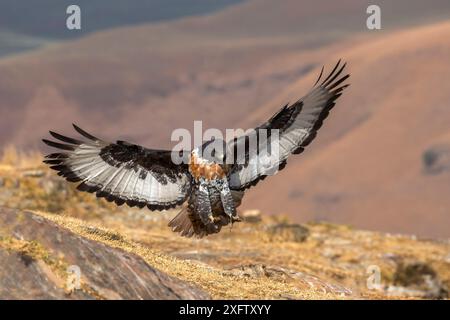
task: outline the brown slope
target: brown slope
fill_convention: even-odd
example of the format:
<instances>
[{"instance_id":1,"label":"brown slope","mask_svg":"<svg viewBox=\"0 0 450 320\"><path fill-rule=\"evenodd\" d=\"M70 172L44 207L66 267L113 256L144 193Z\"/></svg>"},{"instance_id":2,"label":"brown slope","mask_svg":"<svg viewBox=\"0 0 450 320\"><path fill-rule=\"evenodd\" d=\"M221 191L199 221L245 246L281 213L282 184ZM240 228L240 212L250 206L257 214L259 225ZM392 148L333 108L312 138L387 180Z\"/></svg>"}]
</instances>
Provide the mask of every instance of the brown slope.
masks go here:
<instances>
[{"instance_id":1,"label":"brown slope","mask_svg":"<svg viewBox=\"0 0 450 320\"><path fill-rule=\"evenodd\" d=\"M2 115L0 122L0 145L10 142L24 146L32 146L36 135L42 136L50 126L60 130L67 129L73 120L93 130L101 131L107 136L113 137L119 134L135 137L141 143L170 145L168 139L173 129L179 127L192 128L192 120L203 119L206 126L221 128L224 119L229 120L228 126L245 115L247 110L243 108L229 112L230 105L236 104L240 107L257 106L278 90L303 73L302 66L292 70L260 70L260 65L274 57L293 50L291 45L264 43L249 43L245 46L229 44L231 48L217 48L213 45L197 50L160 49L153 50L150 43L142 44L137 36L133 44L123 44L127 47L122 51L114 47L115 40L99 35L76 42L48 49L32 54L4 60L0 64L0 73L4 75L0 80L0 111ZM55 92L53 101L46 101L52 108L36 105L41 91L49 89ZM34 137L25 137L15 134L22 123L33 123ZM34 120L33 113L38 117L49 116L46 123ZM56 121L55 114L60 118L67 118L66 122ZM106 51L95 52L90 50L101 47ZM122 129L111 126L112 121ZM72 119L72 113L79 115ZM25 131L32 129L28 126Z\"/></svg>"},{"instance_id":2,"label":"brown slope","mask_svg":"<svg viewBox=\"0 0 450 320\"><path fill-rule=\"evenodd\" d=\"M450 196L450 171L445 169L436 174L428 174L423 162L424 152L432 148L439 150L448 143L450 116L450 66L447 61L450 54L450 43L444 40L450 37L450 22L398 33L377 41L353 47L338 53L332 52L330 56L342 56L349 62L352 85L340 100L315 141L303 155L292 160L285 171L263 183L248 194L244 207L259 207L269 212L288 212L299 220L328 220L353 224L360 227L395 232L415 233L420 235L446 237L450 236ZM297 92L305 92L312 79L312 75L295 84L272 102L286 100ZM270 104L261 113L271 114L274 104ZM439 161L447 162L445 154Z\"/></svg>"}]
</instances>

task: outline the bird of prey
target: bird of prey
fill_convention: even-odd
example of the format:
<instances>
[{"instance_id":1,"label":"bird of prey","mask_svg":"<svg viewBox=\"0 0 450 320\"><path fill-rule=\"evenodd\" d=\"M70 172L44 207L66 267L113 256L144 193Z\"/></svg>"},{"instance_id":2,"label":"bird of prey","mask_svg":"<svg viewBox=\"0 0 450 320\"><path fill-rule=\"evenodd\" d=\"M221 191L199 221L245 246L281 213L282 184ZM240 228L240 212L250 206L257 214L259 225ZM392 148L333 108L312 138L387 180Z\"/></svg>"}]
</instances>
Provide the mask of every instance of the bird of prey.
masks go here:
<instances>
[{"instance_id":1,"label":"bird of prey","mask_svg":"<svg viewBox=\"0 0 450 320\"><path fill-rule=\"evenodd\" d=\"M336 100L348 85L344 82L349 78L349 74L342 73L346 65L340 59L328 76L323 77L323 67L316 82L308 94L294 103L283 107L266 122L245 134L225 142L221 140L210 140L191 151L174 151L150 149L123 141L112 143L101 140L74 125L75 130L86 139L82 140L67 137L51 131L50 133L58 142L42 139L47 145L60 149L59 153L52 153L46 156L44 162L69 181L78 183L77 189L93 193L119 205L126 204L131 207L147 207L151 210L166 210L185 204L182 209L169 223L173 231L187 237L201 237L219 232L223 226L240 221L236 209L241 203L245 190L255 185L269 175L272 169L280 170L284 168L288 157L292 154L299 154L314 139L324 120L334 106ZM251 135L256 135L258 140L257 145L249 143ZM275 141L278 148L275 157L270 150ZM259 157L266 157L265 166L260 165ZM178 156L186 160L179 163L172 160ZM269 132L262 139L258 133L265 130ZM269 134L277 131L277 135Z\"/></svg>"}]
</instances>

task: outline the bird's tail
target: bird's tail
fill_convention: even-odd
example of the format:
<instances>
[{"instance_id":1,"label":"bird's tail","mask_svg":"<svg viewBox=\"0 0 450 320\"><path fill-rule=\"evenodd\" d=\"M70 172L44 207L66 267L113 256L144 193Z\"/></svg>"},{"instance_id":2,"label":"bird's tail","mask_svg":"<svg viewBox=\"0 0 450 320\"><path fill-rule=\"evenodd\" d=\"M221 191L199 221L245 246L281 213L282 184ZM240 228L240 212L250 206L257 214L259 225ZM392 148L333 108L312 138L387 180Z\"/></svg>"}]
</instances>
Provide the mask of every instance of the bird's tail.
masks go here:
<instances>
[{"instance_id":1,"label":"bird's tail","mask_svg":"<svg viewBox=\"0 0 450 320\"><path fill-rule=\"evenodd\" d=\"M215 228L208 228L201 220L198 214L192 214L188 207L184 207L168 224L172 231L180 233L180 235L186 237L190 237L194 236L197 238L202 238L207 235L217 233L221 230L222 226L229 224L230 222L229 218L225 215L217 217L217 220L212 224Z\"/></svg>"},{"instance_id":2,"label":"bird's tail","mask_svg":"<svg viewBox=\"0 0 450 320\"><path fill-rule=\"evenodd\" d=\"M206 235L206 231L201 228L202 223L201 223L200 219L195 219L192 221L193 216L190 213L188 207L184 207L169 223L168 225L172 230L172 231L180 233L181 236L187 237L191 237L195 235L196 237L201 238Z\"/></svg>"},{"instance_id":3,"label":"bird's tail","mask_svg":"<svg viewBox=\"0 0 450 320\"><path fill-rule=\"evenodd\" d=\"M169 222L168 226L175 232L179 232L182 236L186 236L188 237L192 236L191 231L193 231L192 224L189 218L186 206Z\"/></svg>"},{"instance_id":4,"label":"bird's tail","mask_svg":"<svg viewBox=\"0 0 450 320\"><path fill-rule=\"evenodd\" d=\"M198 238L202 238L210 234L218 233L222 227L228 225L229 223L241 221L238 216L234 216L231 220L226 214L216 216L214 220L213 228L208 228L202 221L198 213L191 212L188 206L187 206L182 208L182 209L168 224L172 231L180 233L180 235L186 237L190 237L194 236ZM240 205L244 192L231 190L231 195L233 200L236 207Z\"/></svg>"}]
</instances>

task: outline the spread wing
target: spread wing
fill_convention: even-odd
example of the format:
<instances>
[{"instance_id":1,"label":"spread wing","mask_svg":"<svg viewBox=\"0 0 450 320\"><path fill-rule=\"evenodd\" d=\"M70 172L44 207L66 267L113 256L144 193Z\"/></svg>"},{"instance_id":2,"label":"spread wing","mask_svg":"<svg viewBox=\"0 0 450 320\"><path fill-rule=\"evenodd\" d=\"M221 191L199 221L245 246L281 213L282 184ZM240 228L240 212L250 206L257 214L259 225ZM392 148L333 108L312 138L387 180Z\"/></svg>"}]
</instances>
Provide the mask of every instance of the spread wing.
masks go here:
<instances>
[{"instance_id":1,"label":"spread wing","mask_svg":"<svg viewBox=\"0 0 450 320\"><path fill-rule=\"evenodd\" d=\"M137 206L141 208L145 206L152 210L162 210L172 208L183 203L189 194L191 185L190 175L185 161L177 166L172 160L172 151L147 149L141 146L121 141L110 143L103 141L91 135L74 125L75 130L88 140L83 141L63 136L53 132L49 134L63 143L46 140L42 141L48 145L63 150L60 152L47 155L44 161L61 176L65 177L69 182L79 182L77 189L89 192L96 193L97 197L105 197L109 202L113 201L118 205L126 204L132 207ZM180 152L179 156L185 155Z\"/></svg>"},{"instance_id":2,"label":"spread wing","mask_svg":"<svg viewBox=\"0 0 450 320\"><path fill-rule=\"evenodd\" d=\"M269 175L284 168L288 157L292 154L299 154L314 139L324 120L328 115L330 110L334 107L336 99L341 95L343 90L349 85L344 83L350 75L342 75L346 64L341 65L340 59L330 74L319 84L321 78L323 74L323 68L317 81L309 93L301 99L291 105L287 105L280 109L270 120L248 133L229 142L227 146L227 156L232 153L233 163L229 172L229 187L236 190L243 190L255 185ZM257 143L249 143L254 136ZM271 129L277 129L277 134L271 133Z\"/></svg>"}]
</instances>

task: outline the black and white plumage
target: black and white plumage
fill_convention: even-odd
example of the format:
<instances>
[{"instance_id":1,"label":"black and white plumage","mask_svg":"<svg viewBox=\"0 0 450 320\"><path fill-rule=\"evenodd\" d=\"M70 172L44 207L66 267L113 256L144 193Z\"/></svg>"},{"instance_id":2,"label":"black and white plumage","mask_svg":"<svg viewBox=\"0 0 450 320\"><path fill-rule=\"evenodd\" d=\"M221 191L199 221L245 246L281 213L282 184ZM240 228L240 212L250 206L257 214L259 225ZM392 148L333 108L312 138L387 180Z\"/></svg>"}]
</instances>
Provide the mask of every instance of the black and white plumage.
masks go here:
<instances>
[{"instance_id":1,"label":"black and white plumage","mask_svg":"<svg viewBox=\"0 0 450 320\"><path fill-rule=\"evenodd\" d=\"M132 207L136 206L142 208L146 206L151 210L167 210L188 203L169 224L173 231L178 232L183 236L195 236L200 237L219 232L222 227L239 220L236 209L240 204L245 190L255 185L266 177L285 167L287 159L291 154L299 154L313 140L344 88L349 85L344 83L350 75L342 75L346 65L339 61L329 75L322 81L323 67L318 79L308 94L293 104L284 106L268 121L244 135L233 139L227 143L216 140L209 141L194 150L176 152L172 151L149 149L122 141L111 143L98 139L75 125L75 130L86 139L80 140L66 137L51 131L50 134L59 141L42 140L48 145L62 151L47 155L44 162L70 182L77 182L79 190L93 193L119 205L126 204ZM173 158L185 159L180 165ZM249 142L254 138L258 141L256 145Z\"/></svg>"}]
</instances>

